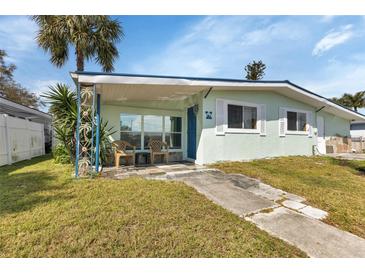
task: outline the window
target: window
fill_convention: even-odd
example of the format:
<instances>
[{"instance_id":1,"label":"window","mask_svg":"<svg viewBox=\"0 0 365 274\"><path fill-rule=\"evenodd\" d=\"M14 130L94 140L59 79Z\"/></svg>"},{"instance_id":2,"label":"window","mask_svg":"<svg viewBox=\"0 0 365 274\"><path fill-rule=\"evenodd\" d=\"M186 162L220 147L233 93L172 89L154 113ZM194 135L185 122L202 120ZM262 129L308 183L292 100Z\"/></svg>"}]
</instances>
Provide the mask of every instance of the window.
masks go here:
<instances>
[{"instance_id":1,"label":"window","mask_svg":"<svg viewBox=\"0 0 365 274\"><path fill-rule=\"evenodd\" d=\"M257 129L257 107L238 105L228 104L227 107L227 112L228 128L233 129Z\"/></svg>"},{"instance_id":2,"label":"window","mask_svg":"<svg viewBox=\"0 0 365 274\"><path fill-rule=\"evenodd\" d=\"M245 106L244 109L244 128L247 129L256 129L257 127L257 108L255 107L249 107Z\"/></svg>"},{"instance_id":3,"label":"window","mask_svg":"<svg viewBox=\"0 0 365 274\"><path fill-rule=\"evenodd\" d=\"M180 117L161 116L153 115L142 115L122 113L120 116L120 139L127 141L133 145L135 145L138 150L148 149L148 144L151 139L155 139L164 140L168 144L170 148L177 149L181 149L182 145L182 118ZM142 139L144 140L142 145Z\"/></svg>"},{"instance_id":4,"label":"window","mask_svg":"<svg viewBox=\"0 0 365 274\"><path fill-rule=\"evenodd\" d=\"M358 123L354 124L351 124L350 126L350 130L365 130L365 123Z\"/></svg>"},{"instance_id":5,"label":"window","mask_svg":"<svg viewBox=\"0 0 365 274\"><path fill-rule=\"evenodd\" d=\"M144 118L144 148L146 149L151 139L157 139L162 140L163 136L163 116L146 115L142 118Z\"/></svg>"},{"instance_id":6,"label":"window","mask_svg":"<svg viewBox=\"0 0 365 274\"><path fill-rule=\"evenodd\" d=\"M128 142L132 145L136 146L137 149L141 149L141 127L142 117L141 115L127 114L121 114L120 117L120 136L121 140L124 140Z\"/></svg>"},{"instance_id":7,"label":"window","mask_svg":"<svg viewBox=\"0 0 365 274\"><path fill-rule=\"evenodd\" d=\"M243 128L243 108L242 106L234 105L230 105L229 103L228 108L228 128Z\"/></svg>"},{"instance_id":8,"label":"window","mask_svg":"<svg viewBox=\"0 0 365 274\"><path fill-rule=\"evenodd\" d=\"M182 121L181 117L171 117L165 116L165 124L164 122L165 128L164 130L165 134L165 141L171 148L176 149L181 148L181 142L182 134L181 136L182 128Z\"/></svg>"},{"instance_id":9,"label":"window","mask_svg":"<svg viewBox=\"0 0 365 274\"><path fill-rule=\"evenodd\" d=\"M303 112L287 111L287 130L290 131L307 131L307 114Z\"/></svg>"}]
</instances>

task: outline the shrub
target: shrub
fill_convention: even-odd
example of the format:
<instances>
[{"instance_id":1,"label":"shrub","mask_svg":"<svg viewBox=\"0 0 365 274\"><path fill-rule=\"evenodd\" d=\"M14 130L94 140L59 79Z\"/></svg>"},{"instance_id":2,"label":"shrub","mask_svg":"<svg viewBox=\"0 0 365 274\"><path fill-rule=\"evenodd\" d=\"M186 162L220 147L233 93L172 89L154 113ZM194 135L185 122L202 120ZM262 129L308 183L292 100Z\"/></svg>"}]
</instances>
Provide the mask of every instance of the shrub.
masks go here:
<instances>
[{"instance_id":1,"label":"shrub","mask_svg":"<svg viewBox=\"0 0 365 274\"><path fill-rule=\"evenodd\" d=\"M71 159L68 151L64 144L60 143L55 148L53 152L53 156L56 163L64 164L68 164L71 163Z\"/></svg>"}]
</instances>

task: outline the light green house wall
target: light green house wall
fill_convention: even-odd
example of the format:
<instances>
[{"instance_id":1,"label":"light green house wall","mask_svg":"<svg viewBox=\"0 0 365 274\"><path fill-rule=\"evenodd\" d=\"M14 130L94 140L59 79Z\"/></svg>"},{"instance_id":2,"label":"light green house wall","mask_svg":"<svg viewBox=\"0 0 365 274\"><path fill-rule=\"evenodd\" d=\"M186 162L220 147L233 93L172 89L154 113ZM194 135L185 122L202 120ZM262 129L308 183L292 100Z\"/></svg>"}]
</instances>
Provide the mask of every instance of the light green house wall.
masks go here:
<instances>
[{"instance_id":1,"label":"light green house wall","mask_svg":"<svg viewBox=\"0 0 365 274\"><path fill-rule=\"evenodd\" d=\"M350 121L344 119L333 114L324 111L320 111L317 115L321 115L324 119L325 123L325 133L326 137L334 136L338 135L343 136L350 136Z\"/></svg>"},{"instance_id":2,"label":"light green house wall","mask_svg":"<svg viewBox=\"0 0 365 274\"><path fill-rule=\"evenodd\" d=\"M218 161L224 161L245 160L269 157L293 155L312 155L313 151L313 145L316 145L316 117L315 108L302 102L291 99L274 92L262 91L213 91L209 95L203 102L203 117L205 111L213 111L213 119L209 120L203 118L203 128L200 141L197 161L200 163L210 163ZM260 136L259 134L245 133L226 133L224 136L216 135L215 129L216 101L217 98L229 100L234 100L257 104L266 104L266 136ZM288 107L312 112L313 136L303 135L291 135L287 134L284 138L279 136L279 107ZM325 119L325 127L326 135L333 135L337 133L343 135L349 135L349 128L350 122L321 110L321 114Z\"/></svg>"},{"instance_id":3,"label":"light green house wall","mask_svg":"<svg viewBox=\"0 0 365 274\"><path fill-rule=\"evenodd\" d=\"M183 157L187 158L187 108L198 104L199 110L197 117L197 163L202 164L223 161L246 160L269 157L293 155L313 155L313 145L317 144L316 133L316 109L302 102L294 100L274 92L264 91L213 91L205 98L206 91L189 97L182 101L140 101L136 102L128 101L115 104L109 102L101 105L101 116L103 120L108 120L109 125L114 127L115 132L112 137L117 141L120 137L120 113L126 112L135 114L181 116L183 125L182 140L182 149ZM266 105L266 136L249 133L227 133L223 136L216 135L215 129L216 103L217 98ZM279 136L279 107L288 107L312 112L313 136L303 135L287 135L283 137ZM350 136L350 121L341 118L322 110L318 113L325 118L325 133L326 137L338 135ZM211 111L213 115L212 119L206 119L205 111Z\"/></svg>"}]
</instances>

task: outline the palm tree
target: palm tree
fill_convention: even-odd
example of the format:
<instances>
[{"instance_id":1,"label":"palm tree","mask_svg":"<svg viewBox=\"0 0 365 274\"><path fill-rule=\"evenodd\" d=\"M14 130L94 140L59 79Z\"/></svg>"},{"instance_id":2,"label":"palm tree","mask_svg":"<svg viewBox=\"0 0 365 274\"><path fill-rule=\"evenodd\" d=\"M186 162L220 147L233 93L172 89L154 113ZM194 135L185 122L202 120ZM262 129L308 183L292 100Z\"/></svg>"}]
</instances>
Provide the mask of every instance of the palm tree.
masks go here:
<instances>
[{"instance_id":1,"label":"palm tree","mask_svg":"<svg viewBox=\"0 0 365 274\"><path fill-rule=\"evenodd\" d=\"M84 61L93 59L100 64L104 72L110 72L114 70L113 63L118 56L118 51L115 45L123 36L123 31L121 26L117 20L113 20L108 16L50 16L38 15L31 18L36 22L39 28L36 39L37 42L40 47L51 54L50 62L58 67L62 67L68 59L70 46L75 49L77 69L79 71L84 71Z\"/></svg>"},{"instance_id":2,"label":"palm tree","mask_svg":"<svg viewBox=\"0 0 365 274\"><path fill-rule=\"evenodd\" d=\"M365 91L359 91L352 95L353 94L346 93L341 96L343 97L337 98L335 97L330 100L335 101L333 102L337 103L346 107L352 108L355 110L353 111L358 111L359 108L364 108L365 106Z\"/></svg>"}]
</instances>

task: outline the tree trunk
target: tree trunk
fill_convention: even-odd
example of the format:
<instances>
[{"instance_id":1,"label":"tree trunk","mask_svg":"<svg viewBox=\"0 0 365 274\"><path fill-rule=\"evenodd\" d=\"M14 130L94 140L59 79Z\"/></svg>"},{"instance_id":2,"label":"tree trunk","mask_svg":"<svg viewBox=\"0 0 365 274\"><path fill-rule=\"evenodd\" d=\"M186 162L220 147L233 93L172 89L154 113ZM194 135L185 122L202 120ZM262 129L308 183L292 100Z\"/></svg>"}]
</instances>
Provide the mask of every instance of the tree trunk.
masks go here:
<instances>
[{"instance_id":1,"label":"tree trunk","mask_svg":"<svg viewBox=\"0 0 365 274\"><path fill-rule=\"evenodd\" d=\"M77 67L77 71L84 71L84 58L83 54L81 50L77 48L76 51L76 57Z\"/></svg>"},{"instance_id":2,"label":"tree trunk","mask_svg":"<svg viewBox=\"0 0 365 274\"><path fill-rule=\"evenodd\" d=\"M354 107L354 111L358 112L357 111L357 107Z\"/></svg>"}]
</instances>

